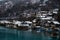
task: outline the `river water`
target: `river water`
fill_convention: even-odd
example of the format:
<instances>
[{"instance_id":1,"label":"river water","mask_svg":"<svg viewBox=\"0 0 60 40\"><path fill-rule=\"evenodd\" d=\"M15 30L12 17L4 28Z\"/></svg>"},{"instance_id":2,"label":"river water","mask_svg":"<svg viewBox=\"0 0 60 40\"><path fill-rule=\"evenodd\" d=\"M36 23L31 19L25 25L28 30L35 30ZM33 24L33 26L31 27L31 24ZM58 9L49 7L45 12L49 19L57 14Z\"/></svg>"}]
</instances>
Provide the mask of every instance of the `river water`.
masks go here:
<instances>
[{"instance_id":1,"label":"river water","mask_svg":"<svg viewBox=\"0 0 60 40\"><path fill-rule=\"evenodd\" d=\"M43 33L39 33L27 31L22 31L14 29L10 29L6 28L0 26L0 40L60 40L60 37L57 38L56 36L55 38L53 37L48 36L48 33L47 35Z\"/></svg>"}]
</instances>

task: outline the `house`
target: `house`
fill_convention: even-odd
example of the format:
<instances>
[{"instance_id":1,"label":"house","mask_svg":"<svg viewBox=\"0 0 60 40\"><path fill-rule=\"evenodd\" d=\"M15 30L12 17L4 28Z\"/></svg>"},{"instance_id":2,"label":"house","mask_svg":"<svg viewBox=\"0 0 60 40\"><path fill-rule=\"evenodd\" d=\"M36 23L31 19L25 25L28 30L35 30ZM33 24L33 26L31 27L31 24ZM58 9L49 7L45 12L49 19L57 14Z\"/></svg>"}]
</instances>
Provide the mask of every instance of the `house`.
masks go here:
<instances>
[{"instance_id":1,"label":"house","mask_svg":"<svg viewBox=\"0 0 60 40\"><path fill-rule=\"evenodd\" d=\"M45 18L41 18L41 20L51 20L53 18L51 17L47 17Z\"/></svg>"},{"instance_id":2,"label":"house","mask_svg":"<svg viewBox=\"0 0 60 40\"><path fill-rule=\"evenodd\" d=\"M57 8L52 11L54 12L52 13L57 14L59 9Z\"/></svg>"}]
</instances>

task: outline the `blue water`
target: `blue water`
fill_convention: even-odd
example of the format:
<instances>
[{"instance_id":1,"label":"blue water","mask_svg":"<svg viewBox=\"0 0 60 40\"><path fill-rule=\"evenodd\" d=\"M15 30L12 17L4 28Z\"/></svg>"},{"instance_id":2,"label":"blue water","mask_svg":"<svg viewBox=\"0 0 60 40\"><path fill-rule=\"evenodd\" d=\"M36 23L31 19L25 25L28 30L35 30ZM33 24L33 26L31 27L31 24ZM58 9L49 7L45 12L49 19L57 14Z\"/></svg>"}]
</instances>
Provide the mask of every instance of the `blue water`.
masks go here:
<instances>
[{"instance_id":1,"label":"blue water","mask_svg":"<svg viewBox=\"0 0 60 40\"><path fill-rule=\"evenodd\" d=\"M59 38L53 38L49 36L44 34L45 33L38 33L26 31L22 31L14 29L10 29L2 27L0 27L0 40L60 40L60 36Z\"/></svg>"}]
</instances>

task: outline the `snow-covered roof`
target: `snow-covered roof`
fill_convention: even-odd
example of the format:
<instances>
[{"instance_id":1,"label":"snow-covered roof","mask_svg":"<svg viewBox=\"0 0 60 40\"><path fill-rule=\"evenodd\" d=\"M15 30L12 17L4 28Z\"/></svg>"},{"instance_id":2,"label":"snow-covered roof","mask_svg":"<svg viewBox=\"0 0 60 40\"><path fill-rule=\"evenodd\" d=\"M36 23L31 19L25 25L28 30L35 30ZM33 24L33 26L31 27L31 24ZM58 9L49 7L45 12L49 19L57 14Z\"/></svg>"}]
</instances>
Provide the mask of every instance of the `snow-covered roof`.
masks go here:
<instances>
[{"instance_id":1,"label":"snow-covered roof","mask_svg":"<svg viewBox=\"0 0 60 40\"><path fill-rule=\"evenodd\" d=\"M57 14L59 12L53 11L53 13Z\"/></svg>"},{"instance_id":2,"label":"snow-covered roof","mask_svg":"<svg viewBox=\"0 0 60 40\"><path fill-rule=\"evenodd\" d=\"M6 23L10 23L12 22L6 21L4 22Z\"/></svg>"},{"instance_id":3,"label":"snow-covered roof","mask_svg":"<svg viewBox=\"0 0 60 40\"><path fill-rule=\"evenodd\" d=\"M53 13L57 14L59 9L57 9L59 8L55 9L54 8Z\"/></svg>"},{"instance_id":4,"label":"snow-covered roof","mask_svg":"<svg viewBox=\"0 0 60 40\"><path fill-rule=\"evenodd\" d=\"M26 23L31 24L33 22L27 21L25 21Z\"/></svg>"},{"instance_id":5,"label":"snow-covered roof","mask_svg":"<svg viewBox=\"0 0 60 40\"><path fill-rule=\"evenodd\" d=\"M53 10L58 10L56 11L60 10L57 8Z\"/></svg>"},{"instance_id":6,"label":"snow-covered roof","mask_svg":"<svg viewBox=\"0 0 60 40\"><path fill-rule=\"evenodd\" d=\"M47 12L45 11L40 11L43 12Z\"/></svg>"},{"instance_id":7,"label":"snow-covered roof","mask_svg":"<svg viewBox=\"0 0 60 40\"><path fill-rule=\"evenodd\" d=\"M12 23L9 21L3 20L1 21L0 22L3 23Z\"/></svg>"},{"instance_id":8,"label":"snow-covered roof","mask_svg":"<svg viewBox=\"0 0 60 40\"><path fill-rule=\"evenodd\" d=\"M43 14L43 16L44 16L48 14Z\"/></svg>"},{"instance_id":9,"label":"snow-covered roof","mask_svg":"<svg viewBox=\"0 0 60 40\"><path fill-rule=\"evenodd\" d=\"M44 18L46 16L39 16Z\"/></svg>"},{"instance_id":10,"label":"snow-covered roof","mask_svg":"<svg viewBox=\"0 0 60 40\"><path fill-rule=\"evenodd\" d=\"M33 22L36 22L36 19L34 19Z\"/></svg>"},{"instance_id":11,"label":"snow-covered roof","mask_svg":"<svg viewBox=\"0 0 60 40\"><path fill-rule=\"evenodd\" d=\"M38 28L41 26L36 26Z\"/></svg>"},{"instance_id":12,"label":"snow-covered roof","mask_svg":"<svg viewBox=\"0 0 60 40\"><path fill-rule=\"evenodd\" d=\"M45 18L40 18L43 20L49 20L53 17L47 17Z\"/></svg>"},{"instance_id":13,"label":"snow-covered roof","mask_svg":"<svg viewBox=\"0 0 60 40\"><path fill-rule=\"evenodd\" d=\"M17 24L19 26L30 26L28 25L32 23L33 22L27 21L25 21L25 23L18 21L14 21L13 24ZM22 23L23 23L23 24L22 25Z\"/></svg>"},{"instance_id":14,"label":"snow-covered roof","mask_svg":"<svg viewBox=\"0 0 60 40\"><path fill-rule=\"evenodd\" d=\"M54 24L60 24L58 21L53 21Z\"/></svg>"},{"instance_id":15,"label":"snow-covered roof","mask_svg":"<svg viewBox=\"0 0 60 40\"><path fill-rule=\"evenodd\" d=\"M48 15L52 15L51 11L50 13L49 11Z\"/></svg>"},{"instance_id":16,"label":"snow-covered roof","mask_svg":"<svg viewBox=\"0 0 60 40\"><path fill-rule=\"evenodd\" d=\"M48 23L51 23L51 21L48 21Z\"/></svg>"},{"instance_id":17,"label":"snow-covered roof","mask_svg":"<svg viewBox=\"0 0 60 40\"><path fill-rule=\"evenodd\" d=\"M13 24L21 24L23 22L18 21L14 21Z\"/></svg>"}]
</instances>

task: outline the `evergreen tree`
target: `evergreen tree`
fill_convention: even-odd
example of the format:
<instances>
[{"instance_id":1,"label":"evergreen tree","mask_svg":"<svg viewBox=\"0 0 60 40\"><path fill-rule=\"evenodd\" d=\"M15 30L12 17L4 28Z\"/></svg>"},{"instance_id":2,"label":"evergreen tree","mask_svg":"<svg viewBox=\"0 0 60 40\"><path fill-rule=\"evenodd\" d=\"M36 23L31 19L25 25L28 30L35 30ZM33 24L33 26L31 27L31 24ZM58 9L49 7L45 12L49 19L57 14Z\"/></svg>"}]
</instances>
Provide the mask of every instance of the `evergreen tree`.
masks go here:
<instances>
[{"instance_id":1,"label":"evergreen tree","mask_svg":"<svg viewBox=\"0 0 60 40\"><path fill-rule=\"evenodd\" d=\"M57 19L60 23L60 7L57 15Z\"/></svg>"}]
</instances>

